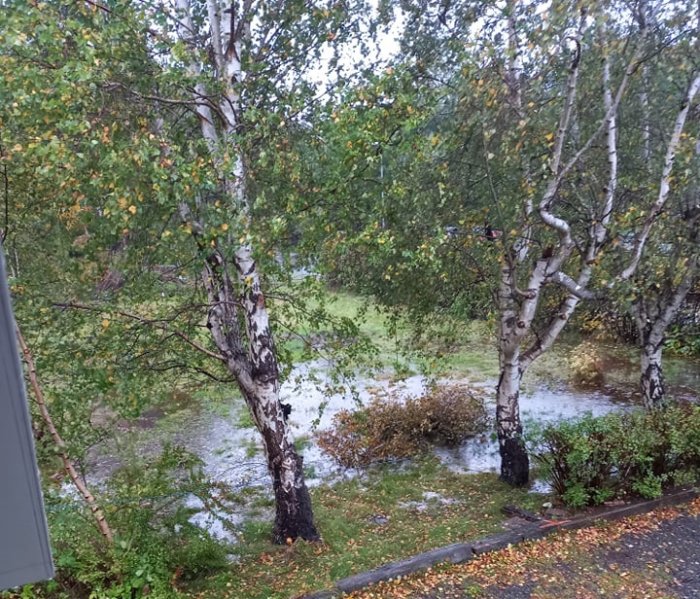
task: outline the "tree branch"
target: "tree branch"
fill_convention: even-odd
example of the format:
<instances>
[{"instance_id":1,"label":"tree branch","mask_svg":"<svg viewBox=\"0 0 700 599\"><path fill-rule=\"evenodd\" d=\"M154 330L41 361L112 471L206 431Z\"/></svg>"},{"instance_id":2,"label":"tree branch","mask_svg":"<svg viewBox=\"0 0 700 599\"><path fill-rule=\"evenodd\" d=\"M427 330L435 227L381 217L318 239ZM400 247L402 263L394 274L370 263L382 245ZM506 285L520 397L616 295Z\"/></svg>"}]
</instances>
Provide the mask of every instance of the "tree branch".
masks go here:
<instances>
[{"instance_id":1,"label":"tree branch","mask_svg":"<svg viewBox=\"0 0 700 599\"><path fill-rule=\"evenodd\" d=\"M139 315L119 310L111 311L111 314L115 314L130 320L136 321L143 325L152 327L169 333L176 336L195 349L204 354L219 361L226 363L226 357L209 350L190 338L181 331L170 329L168 321L146 318ZM91 306L84 304L70 302L66 303L54 303L52 306L65 309L74 309L95 312L104 312L104 308Z\"/></svg>"},{"instance_id":2,"label":"tree branch","mask_svg":"<svg viewBox=\"0 0 700 599\"><path fill-rule=\"evenodd\" d=\"M700 89L700 73L696 73L688 88L676 118L671 138L668 143L657 200L652 206L646 219L642 230L637 237L632 259L627 267L622 272L619 277L622 281L629 279L635 272L641 259L645 246L653 225L663 209L669 196L671 176L675 160L675 153L680 141L690 107L696 95Z\"/></svg>"},{"instance_id":3,"label":"tree branch","mask_svg":"<svg viewBox=\"0 0 700 599\"><path fill-rule=\"evenodd\" d=\"M548 277L548 280L559 285L579 299L592 300L598 298L597 294L587 289L568 275L561 271L557 271Z\"/></svg>"},{"instance_id":4,"label":"tree branch","mask_svg":"<svg viewBox=\"0 0 700 599\"><path fill-rule=\"evenodd\" d=\"M97 523L99 530L109 544L113 544L113 534L103 511L90 491L85 481L77 471L73 462L70 457L64 440L56 428L44 397L43 390L39 381L34 360L30 350L18 326L15 324L15 332L22 354L23 359L27 368L28 376L35 400L42 418L56 447L66 473L86 503Z\"/></svg>"}]
</instances>

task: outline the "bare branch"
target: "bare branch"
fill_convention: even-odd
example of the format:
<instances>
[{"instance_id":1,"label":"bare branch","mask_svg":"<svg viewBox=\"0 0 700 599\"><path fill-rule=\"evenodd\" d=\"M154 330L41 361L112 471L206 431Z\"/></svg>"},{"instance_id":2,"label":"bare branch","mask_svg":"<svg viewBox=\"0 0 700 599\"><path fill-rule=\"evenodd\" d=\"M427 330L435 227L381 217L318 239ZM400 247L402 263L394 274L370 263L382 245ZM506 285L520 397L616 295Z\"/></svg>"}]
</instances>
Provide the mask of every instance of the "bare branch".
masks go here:
<instances>
[{"instance_id":1,"label":"bare branch","mask_svg":"<svg viewBox=\"0 0 700 599\"><path fill-rule=\"evenodd\" d=\"M182 23L178 35L188 48L190 55L187 66L188 73L194 80L198 79L201 73L201 68L196 56L195 34L196 30L191 16L189 0L176 0L176 7ZM202 134L212 155L215 156L219 139L215 126L211 109L208 105L196 104L196 112L199 118ZM194 85L198 97L208 97L203 83L199 82Z\"/></svg>"},{"instance_id":2,"label":"bare branch","mask_svg":"<svg viewBox=\"0 0 700 599\"><path fill-rule=\"evenodd\" d=\"M212 49L213 51L214 62L218 72L221 72L223 64L223 50L221 36L221 14L219 5L217 0L207 0L207 8L210 25Z\"/></svg>"},{"instance_id":3,"label":"bare branch","mask_svg":"<svg viewBox=\"0 0 700 599\"><path fill-rule=\"evenodd\" d=\"M561 271L558 271L549 276L548 280L559 285L565 289L571 294L575 296L579 299L590 300L595 299L599 296L581 285L569 276Z\"/></svg>"},{"instance_id":4,"label":"bare branch","mask_svg":"<svg viewBox=\"0 0 700 599\"><path fill-rule=\"evenodd\" d=\"M609 168L609 175L608 182L605 188L605 197L602 215L599 222L595 223L593 233L595 242L598 246L604 242L607 232L607 227L611 217L617 184L618 163L617 148L617 126L616 111L612 111L613 101L610 85L610 61L606 39L604 25L600 24L600 34L602 39L604 56L603 73L604 104L606 111L609 115L607 123L607 156Z\"/></svg>"},{"instance_id":5,"label":"bare branch","mask_svg":"<svg viewBox=\"0 0 700 599\"><path fill-rule=\"evenodd\" d=\"M587 12L585 8L581 8L579 23L576 35L573 40L576 47L574 57L571 64L566 87L566 97L555 138L554 148L550 167L553 175L557 177L560 165L564 142L566 137L576 96L579 70L581 55L581 42L585 25Z\"/></svg>"},{"instance_id":6,"label":"bare branch","mask_svg":"<svg viewBox=\"0 0 700 599\"><path fill-rule=\"evenodd\" d=\"M192 347L202 353L212 358L226 363L226 357L209 350L190 338L181 331L171 329L168 321L157 319L151 319L132 313L119 310L110 312L127 319L135 321L146 326L152 327L169 333L179 338ZM65 303L57 303L53 304L55 307L88 311L95 312L105 312L104 308L71 302Z\"/></svg>"},{"instance_id":7,"label":"bare branch","mask_svg":"<svg viewBox=\"0 0 700 599\"><path fill-rule=\"evenodd\" d=\"M628 280L635 272L641 259L645 246L653 225L665 206L670 190L671 175L675 160L675 153L680 141L690 107L696 95L700 89L700 73L696 73L690 84L677 115L672 135L668 143L657 200L652 206L648 214L641 232L637 237L632 259L629 264L620 275L621 280Z\"/></svg>"},{"instance_id":8,"label":"bare branch","mask_svg":"<svg viewBox=\"0 0 700 599\"><path fill-rule=\"evenodd\" d=\"M523 353L520 359L520 368L524 371L529 367L531 363L550 348L556 340L570 319L581 299L575 294L570 293L561 303L558 310L552 317L543 332L535 335L536 339L535 343ZM585 290L590 280L592 272L591 266L586 264L582 267L577 280L573 286Z\"/></svg>"},{"instance_id":9,"label":"bare branch","mask_svg":"<svg viewBox=\"0 0 700 599\"><path fill-rule=\"evenodd\" d=\"M18 326L16 324L15 332L27 370L29 380L37 406L45 425L48 430L63 464L64 470L86 503L97 523L100 532L110 545L113 544L113 534L103 511L90 491L85 481L76 470L74 463L69 454L64 440L56 428L48 408L38 376L33 356Z\"/></svg>"}]
</instances>

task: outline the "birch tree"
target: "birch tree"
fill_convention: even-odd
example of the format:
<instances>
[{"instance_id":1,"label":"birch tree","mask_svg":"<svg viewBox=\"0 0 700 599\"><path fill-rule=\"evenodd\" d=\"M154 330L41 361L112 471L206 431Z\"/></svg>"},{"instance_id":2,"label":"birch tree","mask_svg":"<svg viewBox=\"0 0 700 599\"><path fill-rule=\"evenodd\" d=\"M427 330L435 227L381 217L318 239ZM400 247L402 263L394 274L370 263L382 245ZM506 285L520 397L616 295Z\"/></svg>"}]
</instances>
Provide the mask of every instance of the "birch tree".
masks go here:
<instances>
[{"instance_id":1,"label":"birch tree","mask_svg":"<svg viewBox=\"0 0 700 599\"><path fill-rule=\"evenodd\" d=\"M650 97L627 92L650 60L692 40L693 30L677 25L687 8L666 6L656 18L639 18L647 3L560 2L546 3L509 3L488 7L478 2L448 3L435 23L428 24L446 44L446 55L456 51L460 67L444 85L460 93L454 116L464 137L455 141L462 154L448 166L468 182L461 194L482 197L469 208L481 208L489 228L499 230L500 258L495 292L498 326L497 338L500 372L497 388L497 430L502 461L501 476L507 482L519 485L528 482L529 461L523 441L519 405L522 378L534 362L552 347L582 300L595 298L612 282L632 277L638 266L637 253L643 250L646 226L651 232L662 209L648 212L631 257L612 274L600 270L600 261L615 239L611 234L626 207L620 197L630 192L620 184L620 162L630 160L625 152L631 139L646 135L645 125L621 119L621 107L636 102L649 103ZM692 60L672 71L683 92L674 91L682 105L672 118L677 126L694 94ZM418 75L427 72L425 85L436 86L435 79L444 80L445 66L439 59L434 73L420 58L420 43L414 40L410 44ZM652 179L663 185L673 168L673 160L663 165L649 164ZM650 26L675 33L656 45L650 42ZM663 145L671 156L678 146L673 134ZM421 32L419 10L411 23L412 31ZM464 202L460 222L473 222ZM475 257L490 255L473 244L469 247ZM452 43L455 33L461 34L462 52ZM637 146L633 157L636 163L643 154Z\"/></svg>"},{"instance_id":2,"label":"birch tree","mask_svg":"<svg viewBox=\"0 0 700 599\"><path fill-rule=\"evenodd\" d=\"M663 353L667 330L678 314L689 292L698 281L698 261L697 248L688 256L683 256L681 252L674 252L675 256L668 256L667 268L663 268L663 274L657 274L654 280L642 285L634 306L635 318L641 348L640 371L640 385L645 406L649 409L661 408L666 401L666 390L662 362Z\"/></svg>"},{"instance_id":3,"label":"birch tree","mask_svg":"<svg viewBox=\"0 0 700 599\"><path fill-rule=\"evenodd\" d=\"M646 170L650 171L653 158L652 147L660 154L663 150L662 174L656 199L640 220L630 262L622 274L623 280L636 268L633 287L635 296L633 307L641 351L640 364L640 383L643 400L648 410L660 407L666 403L666 391L663 373L662 359L667 330L679 313L687 296L698 280L698 242L700 211L699 184L697 178L700 156L700 145L697 141L699 132L697 120L698 108L694 101L700 91L700 66L695 61L689 85L677 111L675 121L668 140L653 140L645 119L642 133ZM695 42L678 48L673 58L682 60L700 50L700 4L698 7ZM654 12L641 3L639 19L654 19ZM649 112L649 98L646 92L640 99L644 116ZM647 69L643 83L645 91L652 85L651 75ZM656 107L660 115L667 111L663 103ZM662 65L657 65L657 77L665 70ZM655 218L657 222L655 227L650 226Z\"/></svg>"},{"instance_id":4,"label":"birch tree","mask_svg":"<svg viewBox=\"0 0 700 599\"><path fill-rule=\"evenodd\" d=\"M498 418L497 423L502 460L502 478L518 485L527 482L527 457L520 439L521 431L517 405L520 381L532 362L549 349L562 331L581 300L594 297L594 274L608 240L612 216L621 210L618 194L619 178L619 108L630 80L646 59L648 50L646 21L638 18L639 30L627 33L628 43L634 47L631 57L615 56L610 38L601 21L607 17L605 12L590 14L598 23L594 39L601 51L602 117L595 118L588 139L577 140L573 126L574 115L582 113L580 84L581 60L585 58L584 34L587 18L585 4L581 9L577 33L572 37L575 49L567 77L557 127L551 135L552 145L547 172L539 200L533 212L527 199L523 213L535 216L537 226L556 235L534 260L532 266L526 266L525 288L520 291L517 269L523 265L527 252L534 250L527 217L516 229L521 237L510 246L506 245L499 294L501 375L497 391ZM634 247L632 260L618 276L622 280L633 275L639 264L638 257L665 204L675 155L688 110L697 92L698 78L691 70L689 83L683 96L667 146L659 186L659 198L647 215ZM606 180L597 198L585 199L577 188L595 158L595 147L601 137L605 142ZM539 327L535 318L547 285L560 286L564 295L555 311ZM613 60L619 64L623 58L627 64L614 85ZM688 273L691 278L695 268L691 260ZM615 46L621 43L617 30ZM564 158L567 147L570 158ZM675 294L673 306L680 297ZM644 9L643 2L636 10ZM686 289L687 281L679 289Z\"/></svg>"},{"instance_id":5,"label":"birch tree","mask_svg":"<svg viewBox=\"0 0 700 599\"><path fill-rule=\"evenodd\" d=\"M335 33L312 32L300 25L297 32L310 34L310 39L296 39L284 27L295 27L294 22L315 25L332 14L338 19L339 11L332 6L307 6L301 3L222 2L210 0L202 4L178 0L173 24L181 48L172 60L182 60L191 88L190 102L199 122L199 131L213 168L217 201L228 218L216 223L220 232L212 237L212 223L207 219L208 200L199 194L180 205L179 212L202 257L202 279L208 300L207 324L220 359L234 378L261 435L274 490L276 509L274 540L281 543L298 538L317 540L319 535L313 520L310 497L305 483L302 458L295 449L279 398L280 384L280 365L270 322L269 303L263 288L263 277L255 257L253 231L256 197L251 189L250 154L251 123L244 120L244 115L257 107L259 120L265 121L264 104L270 100L257 94L267 94L273 97L280 91L274 87L290 85L285 77L299 77L283 63L316 51L320 39L332 40ZM270 73L262 87L260 72L279 68L278 74Z\"/></svg>"},{"instance_id":6,"label":"birch tree","mask_svg":"<svg viewBox=\"0 0 700 599\"><path fill-rule=\"evenodd\" d=\"M280 400L281 368L271 324L270 305L259 260L275 252L275 235L281 232L272 224L287 219L285 212L275 212L275 189L285 188L278 182L266 188L264 173L268 156L282 150L279 132L291 127L323 89L314 88L303 77L314 61L320 59L323 46L329 49L327 66L338 63L337 46L341 40L358 35L361 3L256 2L252 0L177 0L175 12L164 21L164 26L177 37L164 72L170 83L168 99L153 97L156 105L172 101L189 107L198 121L199 147L181 136L170 140L161 132L164 159L187 162L187 151L178 154L175 144L190 145L190 161L204 160L209 181L197 186L180 179L178 214L197 249L202 269L201 279L207 296L207 324L217 356L237 385L261 436L277 505L273 537L279 544L298 538L316 540L320 537L313 520L310 498L304 478L303 461L294 446ZM280 176L299 176L288 170ZM334 80L329 71L329 86Z\"/></svg>"},{"instance_id":7,"label":"birch tree","mask_svg":"<svg viewBox=\"0 0 700 599\"><path fill-rule=\"evenodd\" d=\"M499 325L498 342L500 373L497 389L497 428L501 458L501 478L518 486L528 482L529 462L522 438L522 427L519 411L519 396L522 377L531 365L554 344L581 300L591 295L589 289L596 260L606 240L608 226L612 215L617 181L617 112L629 81L639 65L642 45L637 41L631 56L624 57L625 65L613 84L610 48L602 25L596 28L590 23L602 17L580 5L578 17L573 21L573 11L565 5L559 6L563 29L562 38L568 40L568 66L561 80L561 94L555 127L544 135L547 142L547 159L534 182L527 168L521 176L520 189L524 192L515 226L503 235L500 280L497 296ZM582 163L601 138L606 146L607 180L600 195L593 200L583 199L576 189ZM573 125L582 118L580 80L582 76L593 77L597 69L588 63L594 44L602 51L602 67L598 73L603 95L596 104L599 108L587 117L593 119L583 139ZM512 110L520 125L521 137L516 147L523 146L529 120L534 118L523 106L519 68L515 60L511 59L508 82ZM517 32L519 20L515 5L511 3L508 17L509 41L508 55L517 57L521 51ZM549 313L543 311L542 303L549 287L560 287L558 306ZM486 162L495 203L500 204L499 185L488 161L494 153L486 143ZM535 106L535 95L524 106Z\"/></svg>"},{"instance_id":8,"label":"birch tree","mask_svg":"<svg viewBox=\"0 0 700 599\"><path fill-rule=\"evenodd\" d=\"M21 196L41 217L71 215L71 231L80 230L80 251L91 257L78 276L49 300L55 308L93 315L98 330L114 331L111 321L125 321L145 371L169 373L176 369L194 369L210 379L237 386L261 434L276 501L274 540L318 539L300 455L296 452L279 400L281 369L266 286L273 280L261 273L261 262L274 266L274 254L285 241L276 237L293 215L274 211L279 196L294 186L273 180L300 176L280 159L287 130L325 90L310 84L304 75L327 46L327 66L338 61L337 43L360 32L354 19L363 14L354 4L287 2L180 2L171 10L127 2L113 4L89 3L74 6L76 28L65 40L47 36L43 28L33 32L30 44L26 35L10 33L3 62L20 66L6 91L13 102L11 128L3 130L3 162L11 171L10 187L15 194L34 169L32 192ZM191 282L171 302L149 301L150 313L137 314L129 300L162 297L154 282L153 267L170 263ZM106 304L95 299L96 274L102 263L118 260L126 267L124 288ZM78 58L70 54L71 43L82 51Z\"/></svg>"},{"instance_id":9,"label":"birch tree","mask_svg":"<svg viewBox=\"0 0 700 599\"><path fill-rule=\"evenodd\" d=\"M254 258L252 244L245 240L236 242L232 238L218 239L208 248L204 239L206 222L198 208L182 204L181 214L205 257L202 276L209 304L207 325L223 362L234 377L262 437L275 496L276 512L274 537L277 542L299 538L315 541L320 537L313 521L311 502L304 478L303 463L294 446L279 398L280 371L259 271ZM200 132L211 158L224 201L239 219L243 236L251 215L244 158L237 138L242 116L243 45L250 43L252 15L250 2L225 4L211 0L207 2L206 25L196 25L192 6L188 0L177 0L178 36L184 47L187 70L194 84L192 99L200 126ZM210 39L210 61L204 78L201 60L206 49L200 44L203 39Z\"/></svg>"}]
</instances>

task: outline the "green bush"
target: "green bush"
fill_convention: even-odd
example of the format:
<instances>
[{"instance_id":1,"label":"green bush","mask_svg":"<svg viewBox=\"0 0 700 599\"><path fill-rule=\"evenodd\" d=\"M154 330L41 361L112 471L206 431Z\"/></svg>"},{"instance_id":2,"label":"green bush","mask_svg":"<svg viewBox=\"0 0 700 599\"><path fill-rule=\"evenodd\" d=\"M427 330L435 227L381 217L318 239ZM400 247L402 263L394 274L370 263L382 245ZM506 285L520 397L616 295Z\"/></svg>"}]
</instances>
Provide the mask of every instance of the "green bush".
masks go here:
<instances>
[{"instance_id":1,"label":"green bush","mask_svg":"<svg viewBox=\"0 0 700 599\"><path fill-rule=\"evenodd\" d=\"M651 412L639 411L595 417L588 415L578 420L558 423L544 428L537 441L536 459L543 465L555 492L571 507L600 504L610 499L636 497L652 498L660 496L664 488L697 480L700 470L700 408L686 403Z\"/></svg>"},{"instance_id":2,"label":"green bush","mask_svg":"<svg viewBox=\"0 0 700 599\"><path fill-rule=\"evenodd\" d=\"M135 460L119 470L98 496L115 535L115 544L110 547L105 543L84 505L61 496L47 494L46 502L57 574L53 581L24 588L20 596L56 599L68 598L133 599L146 596L164 598L188 596L178 589L184 583L228 565L228 548L189 521L195 510L184 507L184 498L195 495L206 507L223 509L222 501L227 491L209 482L202 474L200 459L180 448L167 446L159 457L149 460Z\"/></svg>"},{"instance_id":3,"label":"green bush","mask_svg":"<svg viewBox=\"0 0 700 599\"><path fill-rule=\"evenodd\" d=\"M319 435L319 444L336 462L345 467L363 467L375 462L412 457L432 444L455 446L486 428L487 418L481 394L477 390L461 385L436 385L422 396L402 401L394 395L375 397L367 407L353 412L344 409L334 417L333 427Z\"/></svg>"},{"instance_id":4,"label":"green bush","mask_svg":"<svg viewBox=\"0 0 700 599\"><path fill-rule=\"evenodd\" d=\"M675 324L668 329L666 336L665 347L669 350L679 355L688 356L695 356L700 355L700 326L694 324Z\"/></svg>"},{"instance_id":5,"label":"green bush","mask_svg":"<svg viewBox=\"0 0 700 599\"><path fill-rule=\"evenodd\" d=\"M568 363L572 378L575 383L587 385L595 384L599 384L603 381L605 368L604 363L599 347L595 344L589 341L584 341L577 346L571 353Z\"/></svg>"}]
</instances>

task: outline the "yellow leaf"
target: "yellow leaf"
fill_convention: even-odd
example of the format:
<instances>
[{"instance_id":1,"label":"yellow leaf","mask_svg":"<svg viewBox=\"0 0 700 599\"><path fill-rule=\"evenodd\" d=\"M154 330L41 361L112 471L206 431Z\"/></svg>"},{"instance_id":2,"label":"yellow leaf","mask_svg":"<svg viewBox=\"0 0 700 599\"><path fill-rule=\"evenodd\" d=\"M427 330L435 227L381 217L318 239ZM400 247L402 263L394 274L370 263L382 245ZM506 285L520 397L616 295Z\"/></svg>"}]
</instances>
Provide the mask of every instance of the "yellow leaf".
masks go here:
<instances>
[{"instance_id":1,"label":"yellow leaf","mask_svg":"<svg viewBox=\"0 0 700 599\"><path fill-rule=\"evenodd\" d=\"M132 204L133 205L129 206L128 210L132 215L136 214L137 210L136 206Z\"/></svg>"},{"instance_id":2,"label":"yellow leaf","mask_svg":"<svg viewBox=\"0 0 700 599\"><path fill-rule=\"evenodd\" d=\"M102 320L101 324L104 330L110 326L110 322L109 319L106 318Z\"/></svg>"}]
</instances>

